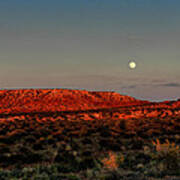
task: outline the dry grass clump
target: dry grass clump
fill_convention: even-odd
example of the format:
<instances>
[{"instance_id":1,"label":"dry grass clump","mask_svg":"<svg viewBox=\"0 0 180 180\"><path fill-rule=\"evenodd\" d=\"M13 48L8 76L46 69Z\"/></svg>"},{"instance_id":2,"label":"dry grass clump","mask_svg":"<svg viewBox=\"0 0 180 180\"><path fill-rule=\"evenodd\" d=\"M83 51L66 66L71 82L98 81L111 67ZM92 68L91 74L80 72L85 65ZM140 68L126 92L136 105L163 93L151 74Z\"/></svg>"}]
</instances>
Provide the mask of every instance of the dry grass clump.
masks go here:
<instances>
[{"instance_id":1,"label":"dry grass clump","mask_svg":"<svg viewBox=\"0 0 180 180\"><path fill-rule=\"evenodd\" d=\"M176 153L180 152L180 150L179 146L175 145L175 143L170 143L168 139L164 140L166 141L166 143L162 143L162 145L159 140L160 139L156 139L156 142L152 141L153 145L156 147L156 151L159 152L163 153L176 152Z\"/></svg>"},{"instance_id":2,"label":"dry grass clump","mask_svg":"<svg viewBox=\"0 0 180 180\"><path fill-rule=\"evenodd\" d=\"M120 154L117 154L111 151L108 151L108 157L107 157L103 159L102 159L101 163L102 161L103 166L107 168L112 170L116 170L120 165L120 164L124 162L124 156Z\"/></svg>"},{"instance_id":3,"label":"dry grass clump","mask_svg":"<svg viewBox=\"0 0 180 180\"><path fill-rule=\"evenodd\" d=\"M109 151L108 154L109 157L108 158L104 158L102 161L103 164L106 168L111 169L117 169L118 167L118 163L117 165L116 158L117 160L116 154L111 151Z\"/></svg>"},{"instance_id":4,"label":"dry grass clump","mask_svg":"<svg viewBox=\"0 0 180 180\"><path fill-rule=\"evenodd\" d=\"M155 141L152 141L152 142L155 147L157 154L156 152L153 156L153 158L158 160L164 163L164 168L168 170L172 170L179 169L180 167L180 147L174 143L170 143L168 139L165 140L165 143L160 143L159 139L156 139L156 143Z\"/></svg>"}]
</instances>

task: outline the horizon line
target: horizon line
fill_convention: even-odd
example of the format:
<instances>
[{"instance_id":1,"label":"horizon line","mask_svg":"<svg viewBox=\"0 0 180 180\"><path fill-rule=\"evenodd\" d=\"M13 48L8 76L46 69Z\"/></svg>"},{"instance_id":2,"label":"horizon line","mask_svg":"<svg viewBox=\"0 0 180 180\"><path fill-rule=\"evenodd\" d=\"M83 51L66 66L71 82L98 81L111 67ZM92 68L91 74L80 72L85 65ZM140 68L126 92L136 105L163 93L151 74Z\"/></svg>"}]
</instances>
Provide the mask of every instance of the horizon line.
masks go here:
<instances>
[{"instance_id":1,"label":"horizon line","mask_svg":"<svg viewBox=\"0 0 180 180\"><path fill-rule=\"evenodd\" d=\"M42 89L47 90L59 89L66 90L77 90L81 91L85 90L83 91L96 92L114 92L125 96L129 96L134 98L138 100L153 102L157 102L172 101L178 101L179 99L180 98L172 99L160 99L162 100L149 99L141 98L130 95L124 93L120 93L114 90L88 90L84 88L69 88L61 87L63 88L57 87L13 87L11 88L0 88L0 91L5 90L29 90L33 89L34 90L38 90Z\"/></svg>"}]
</instances>

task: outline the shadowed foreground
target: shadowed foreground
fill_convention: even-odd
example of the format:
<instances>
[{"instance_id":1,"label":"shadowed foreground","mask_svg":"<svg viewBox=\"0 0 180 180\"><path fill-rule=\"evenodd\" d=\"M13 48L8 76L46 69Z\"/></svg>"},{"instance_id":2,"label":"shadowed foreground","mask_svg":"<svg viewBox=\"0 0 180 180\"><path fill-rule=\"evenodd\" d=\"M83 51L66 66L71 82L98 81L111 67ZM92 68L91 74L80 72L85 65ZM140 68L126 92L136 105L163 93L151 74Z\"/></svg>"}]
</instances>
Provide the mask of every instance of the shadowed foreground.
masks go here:
<instances>
[{"instance_id":1,"label":"shadowed foreground","mask_svg":"<svg viewBox=\"0 0 180 180\"><path fill-rule=\"evenodd\" d=\"M12 104L8 111L0 114L0 179L9 179L13 178L22 179L82 179L87 180L102 179L161 179L176 180L180 179L180 113L179 102L149 103L143 104L139 103L119 107L93 108L93 110L88 109L72 111L62 111L40 112L34 111L30 112L27 106L28 111L11 111L12 105L14 108L16 104ZM5 106L1 105L2 113ZM104 99L105 104L108 102ZM20 102L20 98L16 103Z\"/></svg>"}]
</instances>

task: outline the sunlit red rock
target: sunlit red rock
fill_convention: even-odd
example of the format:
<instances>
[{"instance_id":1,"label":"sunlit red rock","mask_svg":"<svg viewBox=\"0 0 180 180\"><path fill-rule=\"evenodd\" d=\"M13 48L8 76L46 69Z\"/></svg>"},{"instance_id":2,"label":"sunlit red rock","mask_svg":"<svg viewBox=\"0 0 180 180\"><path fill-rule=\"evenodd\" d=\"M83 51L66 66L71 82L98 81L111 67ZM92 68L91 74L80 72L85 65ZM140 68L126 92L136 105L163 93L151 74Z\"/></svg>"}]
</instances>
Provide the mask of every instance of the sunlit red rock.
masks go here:
<instances>
[{"instance_id":1,"label":"sunlit red rock","mask_svg":"<svg viewBox=\"0 0 180 180\"><path fill-rule=\"evenodd\" d=\"M91 109L106 108L123 106L136 105L147 103L144 101L136 100L135 98L128 96L121 95L115 92L94 92L82 90L78 90L56 89L24 89L20 90L0 90L0 113L4 113L9 114L9 113L32 112L44 112L63 111L86 110Z\"/></svg>"},{"instance_id":2,"label":"sunlit red rock","mask_svg":"<svg viewBox=\"0 0 180 180\"><path fill-rule=\"evenodd\" d=\"M87 120L96 119L110 118L119 119L139 118L146 117L157 117L176 116L180 116L180 100L176 101L166 101L157 103L153 102L138 100L132 97L114 92L109 92L91 91L81 90L59 89L21 89L17 90L0 90L0 114L18 114L17 117L7 117L6 120L11 121L16 118L20 117L19 115L25 113L46 113L70 111L86 111L81 114L81 113L74 117L70 114L65 116L68 119L74 119L78 118ZM101 112L85 112L88 110L109 109L113 108L120 108L124 111L113 112L108 115ZM41 119L41 121L45 121L46 119ZM61 119L65 119L62 116Z\"/></svg>"}]
</instances>

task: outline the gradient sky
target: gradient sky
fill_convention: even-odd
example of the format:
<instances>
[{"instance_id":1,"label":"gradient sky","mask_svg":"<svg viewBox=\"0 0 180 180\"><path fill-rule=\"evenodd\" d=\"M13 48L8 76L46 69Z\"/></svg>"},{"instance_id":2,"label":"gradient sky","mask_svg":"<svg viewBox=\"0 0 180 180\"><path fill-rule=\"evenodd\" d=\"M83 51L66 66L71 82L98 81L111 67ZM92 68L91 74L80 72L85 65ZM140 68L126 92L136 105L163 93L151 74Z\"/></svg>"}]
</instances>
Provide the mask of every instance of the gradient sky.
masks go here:
<instances>
[{"instance_id":1,"label":"gradient sky","mask_svg":"<svg viewBox=\"0 0 180 180\"><path fill-rule=\"evenodd\" d=\"M180 0L12 0L0 0L0 89L13 88L30 88L34 87L49 88L67 88L93 90L114 91L141 99L154 100L176 99L180 97L180 10ZM137 63L137 68L133 70L128 69L128 62L134 59Z\"/></svg>"}]
</instances>

